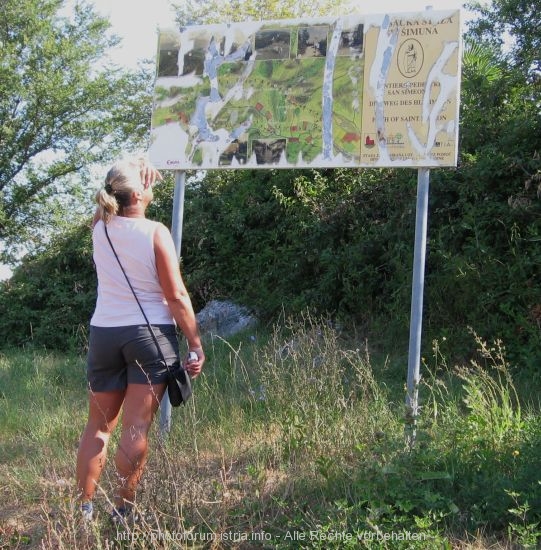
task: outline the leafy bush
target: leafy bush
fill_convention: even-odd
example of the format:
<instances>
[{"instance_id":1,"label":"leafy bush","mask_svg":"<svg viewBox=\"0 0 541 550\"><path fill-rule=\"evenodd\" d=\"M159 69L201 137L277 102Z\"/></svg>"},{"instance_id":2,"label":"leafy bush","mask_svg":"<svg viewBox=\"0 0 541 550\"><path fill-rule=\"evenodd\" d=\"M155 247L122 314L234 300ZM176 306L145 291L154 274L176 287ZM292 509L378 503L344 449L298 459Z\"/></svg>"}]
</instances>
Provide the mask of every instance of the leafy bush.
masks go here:
<instances>
[{"instance_id":1,"label":"leafy bush","mask_svg":"<svg viewBox=\"0 0 541 550\"><path fill-rule=\"evenodd\" d=\"M397 293L397 284L407 286L412 237L412 220L407 218L404 211L411 213L414 191L408 181L410 177L378 170L277 171L210 173L194 188L188 190L183 250L186 272L197 303L205 303L209 298L232 297L255 309L265 318L270 318L285 308L287 313L298 313L308 308L358 322L366 322L378 308L385 309L388 296Z\"/></svg>"},{"instance_id":2,"label":"leafy bush","mask_svg":"<svg viewBox=\"0 0 541 550\"><path fill-rule=\"evenodd\" d=\"M282 313L295 314L307 310L332 317L346 327L356 327L378 339L406 343L409 318L414 233L416 172L405 170L326 170L318 171L263 171L209 172L202 180L189 180L186 195L182 261L185 278L197 311L213 298L230 298L256 310L262 319L269 320ZM481 171L490 159L465 158L459 170L432 171L424 311L425 343L445 335L453 335L456 355L468 354L472 347L465 326L473 326L484 337L506 339L511 360L532 367L539 361L541 295L537 265L541 262L539 201L524 189L524 178L516 168L512 181L504 163L497 177ZM89 230L82 226L54 238L45 252L26 259L9 283L3 283L0 298L8 313L1 322L3 344L37 343L62 349L74 343L73 335L88 323L95 294ZM156 199L148 215L170 225L173 183L170 177L156 189ZM525 195L525 202L516 204L510 198Z\"/></svg>"},{"instance_id":3,"label":"leafy bush","mask_svg":"<svg viewBox=\"0 0 541 550\"><path fill-rule=\"evenodd\" d=\"M71 229L64 234L54 235L45 251L25 258L21 266L16 269L13 276L7 281L2 282L0 288L0 309L4 312L0 319L0 346L13 346L30 345L52 349L63 350L85 347L86 341L86 328L95 304L96 292L96 281L92 260L90 230L87 223Z\"/></svg>"}]
</instances>

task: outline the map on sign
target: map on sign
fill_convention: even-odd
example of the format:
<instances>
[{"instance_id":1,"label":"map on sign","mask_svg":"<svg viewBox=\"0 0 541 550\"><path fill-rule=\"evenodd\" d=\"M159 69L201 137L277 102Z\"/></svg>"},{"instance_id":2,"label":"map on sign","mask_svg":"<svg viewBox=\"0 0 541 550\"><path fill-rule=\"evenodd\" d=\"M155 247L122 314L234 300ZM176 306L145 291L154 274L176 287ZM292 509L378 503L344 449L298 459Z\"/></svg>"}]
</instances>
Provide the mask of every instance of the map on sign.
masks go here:
<instances>
[{"instance_id":1,"label":"map on sign","mask_svg":"<svg viewBox=\"0 0 541 550\"><path fill-rule=\"evenodd\" d=\"M344 17L236 23L160 31L151 134L150 156L156 166L163 169L257 168L279 167L455 166L458 124L459 58L459 11L427 11L419 14Z\"/></svg>"}]
</instances>

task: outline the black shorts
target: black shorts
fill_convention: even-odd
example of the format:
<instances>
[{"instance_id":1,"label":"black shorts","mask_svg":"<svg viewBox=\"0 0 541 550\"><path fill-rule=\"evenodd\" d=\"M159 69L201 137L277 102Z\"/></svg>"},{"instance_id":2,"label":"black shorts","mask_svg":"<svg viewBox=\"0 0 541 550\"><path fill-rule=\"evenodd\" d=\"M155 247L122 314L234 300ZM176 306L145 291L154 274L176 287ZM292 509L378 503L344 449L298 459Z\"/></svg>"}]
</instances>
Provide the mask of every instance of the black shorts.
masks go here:
<instances>
[{"instance_id":1,"label":"black shorts","mask_svg":"<svg viewBox=\"0 0 541 550\"><path fill-rule=\"evenodd\" d=\"M167 370L162 360L150 331L146 325L135 325L119 327L102 327L90 326L89 345L87 360L87 378L90 391L101 392L123 390L130 384L156 384L165 383L167 376ZM179 358L179 348L175 325L153 325L153 329L161 348L163 354L169 365Z\"/></svg>"}]
</instances>

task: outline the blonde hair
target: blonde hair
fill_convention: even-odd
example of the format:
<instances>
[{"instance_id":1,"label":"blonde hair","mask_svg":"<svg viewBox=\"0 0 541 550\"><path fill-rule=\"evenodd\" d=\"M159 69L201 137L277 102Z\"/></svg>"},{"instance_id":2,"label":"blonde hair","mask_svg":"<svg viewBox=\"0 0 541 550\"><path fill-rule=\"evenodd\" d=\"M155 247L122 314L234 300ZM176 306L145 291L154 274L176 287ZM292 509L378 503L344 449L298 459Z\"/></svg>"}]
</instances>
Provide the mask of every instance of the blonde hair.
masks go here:
<instances>
[{"instance_id":1,"label":"blonde hair","mask_svg":"<svg viewBox=\"0 0 541 550\"><path fill-rule=\"evenodd\" d=\"M98 213L99 217L104 223L108 223L113 215L116 215L124 207L129 206L133 192L144 189L141 173L146 163L145 159L139 157L135 159L124 159L117 162L111 167L106 176L104 186L97 191L95 198L98 205Z\"/></svg>"}]
</instances>

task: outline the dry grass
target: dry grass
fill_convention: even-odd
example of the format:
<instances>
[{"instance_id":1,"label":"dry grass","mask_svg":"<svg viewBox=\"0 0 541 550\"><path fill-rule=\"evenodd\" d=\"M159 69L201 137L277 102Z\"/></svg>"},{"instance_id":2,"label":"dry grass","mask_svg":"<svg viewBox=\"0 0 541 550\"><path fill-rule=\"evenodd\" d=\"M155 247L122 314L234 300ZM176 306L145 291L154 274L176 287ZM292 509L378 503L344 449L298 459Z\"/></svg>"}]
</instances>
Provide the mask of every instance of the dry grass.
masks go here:
<instances>
[{"instance_id":1,"label":"dry grass","mask_svg":"<svg viewBox=\"0 0 541 550\"><path fill-rule=\"evenodd\" d=\"M159 437L157 424L151 434L151 455L134 505L138 522L117 528L109 518L115 477L112 461L106 466L95 500L95 521L85 525L78 514L73 484L76 450L85 419L84 384L72 383L73 359L21 353L0 358L0 377L15 396L0 405L0 419L5 427L0 450L0 549L74 550L78 549L157 548L245 549L258 548L395 548L393 543L364 541L348 546L314 540L304 544L286 539L287 534L390 530L427 532L427 541L399 548L454 548L458 550L515 550L500 533L445 531L447 512L436 519L442 510L440 489L424 496L429 482L417 483L419 493L410 495L408 484L391 485L397 474L416 477L408 468L425 468L426 453L419 455L419 465L404 455L402 394L396 394L400 379L393 389L378 381L365 345L360 350L345 341L328 326L309 323L272 334L263 345L214 341L208 346L210 359L205 375L196 382L194 397L186 407L173 411L173 428L165 442ZM33 384L32 399L24 389L16 396L17 385L9 373L16 373L20 385L20 372L36 371L25 384ZM451 414L440 400L438 414L431 419L434 438L445 429L441 419ZM425 452L444 453L433 443ZM425 515L415 519L417 508L424 505ZM439 498L433 511L428 498ZM48 406L49 395L58 399ZM111 453L118 441L112 438Z\"/></svg>"}]
</instances>

